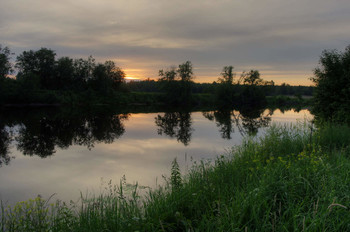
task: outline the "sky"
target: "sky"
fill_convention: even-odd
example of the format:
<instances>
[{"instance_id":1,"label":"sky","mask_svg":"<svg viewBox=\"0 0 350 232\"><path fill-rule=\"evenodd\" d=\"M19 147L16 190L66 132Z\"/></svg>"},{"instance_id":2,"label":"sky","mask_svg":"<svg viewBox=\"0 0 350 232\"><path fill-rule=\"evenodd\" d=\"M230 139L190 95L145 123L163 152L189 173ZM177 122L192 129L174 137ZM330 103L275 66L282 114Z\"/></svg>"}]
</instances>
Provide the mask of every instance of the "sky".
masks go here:
<instances>
[{"instance_id":1,"label":"sky","mask_svg":"<svg viewBox=\"0 0 350 232\"><path fill-rule=\"evenodd\" d=\"M212 82L217 80L224 66L233 65L238 77L242 71L259 70L262 78L266 80L273 80L276 84L287 83L293 85L312 85L309 79L313 74L313 69L317 67L319 58L323 50L336 49L342 51L350 44L350 0L344 0L263 0L108 0L62 0L58 1L36 0L0 0L0 45L9 47L16 55L28 50L37 50L44 46L57 52L57 57L68 56L72 58L86 58L91 55L99 62L112 60L125 71L128 77L143 79L147 78L158 79L158 70L176 66L188 60L193 63L195 82Z\"/></svg>"}]
</instances>

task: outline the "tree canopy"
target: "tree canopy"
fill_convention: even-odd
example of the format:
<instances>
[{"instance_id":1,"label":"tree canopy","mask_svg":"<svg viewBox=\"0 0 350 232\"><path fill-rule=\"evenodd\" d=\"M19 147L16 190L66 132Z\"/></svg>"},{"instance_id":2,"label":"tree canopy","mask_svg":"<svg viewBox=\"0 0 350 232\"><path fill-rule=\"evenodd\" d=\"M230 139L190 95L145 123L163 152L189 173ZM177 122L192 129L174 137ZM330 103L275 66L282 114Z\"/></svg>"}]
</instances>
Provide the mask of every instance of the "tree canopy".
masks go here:
<instances>
[{"instance_id":1,"label":"tree canopy","mask_svg":"<svg viewBox=\"0 0 350 232\"><path fill-rule=\"evenodd\" d=\"M10 74L13 72L12 65L10 61L10 57L12 54L9 48L7 47L2 47L1 43L0 45L0 79L6 78L8 74Z\"/></svg>"},{"instance_id":2,"label":"tree canopy","mask_svg":"<svg viewBox=\"0 0 350 232\"><path fill-rule=\"evenodd\" d=\"M311 79L316 85L314 100L314 112L320 119L350 123L350 51L350 45L342 52L335 50L325 50L320 57L319 66L314 71L314 75Z\"/></svg>"}]
</instances>

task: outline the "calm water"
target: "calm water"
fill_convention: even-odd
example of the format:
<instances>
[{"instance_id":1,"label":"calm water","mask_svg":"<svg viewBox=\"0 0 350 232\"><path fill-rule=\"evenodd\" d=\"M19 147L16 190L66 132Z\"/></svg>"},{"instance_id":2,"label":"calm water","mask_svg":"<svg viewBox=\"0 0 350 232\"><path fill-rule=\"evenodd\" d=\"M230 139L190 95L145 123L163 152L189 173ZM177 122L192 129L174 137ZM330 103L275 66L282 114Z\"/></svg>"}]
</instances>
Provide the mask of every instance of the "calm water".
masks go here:
<instances>
[{"instance_id":1,"label":"calm water","mask_svg":"<svg viewBox=\"0 0 350 232\"><path fill-rule=\"evenodd\" d=\"M153 187L162 180L162 174L169 176L171 163L176 156L184 173L191 164L191 160L213 159L218 155L224 154L231 147L241 143L243 136L252 135L258 136L264 132L265 128L273 123L289 123L312 118L308 110L302 110L298 112L290 110L283 113L279 110L272 111L264 110L252 112L242 112L234 111L220 112L216 111L194 112L127 113L121 114L106 112L88 112L64 111L56 110L47 110L12 111L0 114L0 199L10 204L35 197L39 194L46 198L56 193L55 198L66 201L79 199L80 192L100 193L110 179L117 185L124 174L127 182L133 184L137 182L141 185Z\"/></svg>"}]
</instances>

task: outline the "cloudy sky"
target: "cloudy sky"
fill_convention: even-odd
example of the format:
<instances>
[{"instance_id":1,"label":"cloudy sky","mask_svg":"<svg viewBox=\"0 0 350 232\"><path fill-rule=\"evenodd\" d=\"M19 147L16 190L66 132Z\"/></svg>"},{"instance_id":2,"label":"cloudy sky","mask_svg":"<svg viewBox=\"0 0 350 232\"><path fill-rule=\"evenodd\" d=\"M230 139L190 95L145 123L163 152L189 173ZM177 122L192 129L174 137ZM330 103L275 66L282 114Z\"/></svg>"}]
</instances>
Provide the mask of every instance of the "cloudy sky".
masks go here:
<instances>
[{"instance_id":1,"label":"cloudy sky","mask_svg":"<svg viewBox=\"0 0 350 232\"><path fill-rule=\"evenodd\" d=\"M57 1L37 0L1 0L0 9L0 44L7 46L17 55L26 50L36 50L43 46L55 50L58 56L69 56L73 58L86 58L92 54L98 61L113 60L124 69L129 77L157 79L158 70L190 60L193 64L196 82L211 82L217 80L223 66L233 65L239 74L244 70L259 69L263 79L273 80L278 84L284 82L294 85L304 84L310 85L308 78L312 76L312 71L317 65L319 56L324 49L334 49L343 50L350 42L350 0L344 0L218 0L61 0Z\"/></svg>"}]
</instances>

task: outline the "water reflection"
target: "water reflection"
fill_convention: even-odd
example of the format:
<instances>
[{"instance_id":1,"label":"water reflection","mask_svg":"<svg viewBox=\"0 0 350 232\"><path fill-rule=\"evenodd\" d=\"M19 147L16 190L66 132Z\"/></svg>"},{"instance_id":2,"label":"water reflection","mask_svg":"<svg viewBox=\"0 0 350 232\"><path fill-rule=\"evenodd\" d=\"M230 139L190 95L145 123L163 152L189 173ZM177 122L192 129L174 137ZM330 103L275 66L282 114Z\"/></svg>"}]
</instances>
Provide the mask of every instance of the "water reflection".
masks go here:
<instances>
[{"instance_id":1,"label":"water reflection","mask_svg":"<svg viewBox=\"0 0 350 232\"><path fill-rule=\"evenodd\" d=\"M80 145L85 146L89 149L93 148L96 143L110 143L122 136L125 131L123 121L128 119L128 114L121 114L117 115L111 112L107 112L90 114L86 112L70 112L52 111L44 112L32 112L27 115L19 114L4 115L0 115L0 120L7 123L9 130L0 127L0 147L1 155L0 164L8 164L11 158L8 155L9 145L13 142L15 142L17 149L25 155L33 156L34 155L44 158L50 156L56 152L56 148L66 149L73 145ZM9 129L14 135L10 136Z\"/></svg>"},{"instance_id":2,"label":"water reflection","mask_svg":"<svg viewBox=\"0 0 350 232\"><path fill-rule=\"evenodd\" d=\"M189 112L166 112L163 116L159 115L158 114L155 118L155 123L158 127L157 131L159 135L163 135L164 134L172 138L176 137L175 138L186 146L190 143L193 130L192 126L192 122L191 113Z\"/></svg>"},{"instance_id":3,"label":"water reflection","mask_svg":"<svg viewBox=\"0 0 350 232\"><path fill-rule=\"evenodd\" d=\"M11 142L11 138L10 131L9 131L6 129L4 124L1 124L0 125L0 167L3 165L8 165L11 159L11 158L9 155L9 149ZM1 120L0 122L1 123Z\"/></svg>"},{"instance_id":4,"label":"water reflection","mask_svg":"<svg viewBox=\"0 0 350 232\"><path fill-rule=\"evenodd\" d=\"M270 124L271 120L272 111L266 111L265 109L249 108L243 108L239 110L241 111L236 111L232 109L227 109L205 112L203 112L203 116L211 121L215 121L221 135L222 139L231 139L231 135L234 131L235 125L242 136L253 136L257 134L259 128L266 127Z\"/></svg>"},{"instance_id":5,"label":"water reflection","mask_svg":"<svg viewBox=\"0 0 350 232\"><path fill-rule=\"evenodd\" d=\"M9 164L12 158L10 154L11 147L14 147L24 155L29 156L37 156L44 158L53 155L57 149L67 149L71 146L78 145L86 147L90 150L98 143L110 144L121 137L125 132L124 122L131 116L127 113L119 114L117 110L91 111L82 111L70 109L33 110L25 111L22 110L18 111L12 111L0 112L0 167ZM268 126L270 124L272 112L264 109L250 108L242 108L237 111L232 109L209 111L201 113L205 118L215 122L223 139L228 140L232 139L232 134L237 130L241 136L252 135L257 134L259 128ZM154 122L157 128L158 135L164 135L171 138L175 138L186 147L190 145L194 129L192 115L191 111L177 111L173 112L158 113L154 118L154 121L147 122L150 126Z\"/></svg>"},{"instance_id":6,"label":"water reflection","mask_svg":"<svg viewBox=\"0 0 350 232\"><path fill-rule=\"evenodd\" d=\"M15 111L0 112L1 161L3 165L0 169L0 200L7 201L14 203L35 197L39 194L48 199L53 193L57 193L57 198L66 201L77 200L82 192L88 191L97 195L101 187L101 178L117 183L120 178L125 175L128 183L140 183L141 185L153 187L160 183L162 174L169 175L172 160L176 157L184 173L192 162L191 160L197 161L211 159L223 154L233 146L241 144L243 139L240 130L249 131L249 127L245 128L242 119L250 113L234 111L230 111L229 116L230 120L226 120L228 113L220 111L212 111L203 113L212 117L212 122L204 117L202 111L192 112L184 111L169 113L164 113L157 108L151 113L140 113L140 111L123 111L131 114L124 114L116 110L112 112L88 111L83 112L69 109L61 110L31 110L27 112L22 110ZM54 155L42 160L37 154L43 144L46 150L53 151L45 142L34 141L36 149L26 148L27 156L18 150L20 135L30 146L30 141L44 139L43 131L47 132L47 140L54 143ZM301 120L310 115L306 109L297 114L293 111L282 112L276 109L270 121L285 123L295 122L297 118ZM232 121L223 130L230 139L221 139L223 134L217 125ZM263 117L268 115L270 111L263 111ZM239 122L240 129L236 125L237 117ZM158 135L157 130L161 131L162 135ZM172 138L163 131L168 131ZM258 136L264 129L260 128ZM27 137L21 134L26 131ZM232 131L228 136L227 131ZM159 126L154 122L158 121Z\"/></svg>"}]
</instances>

